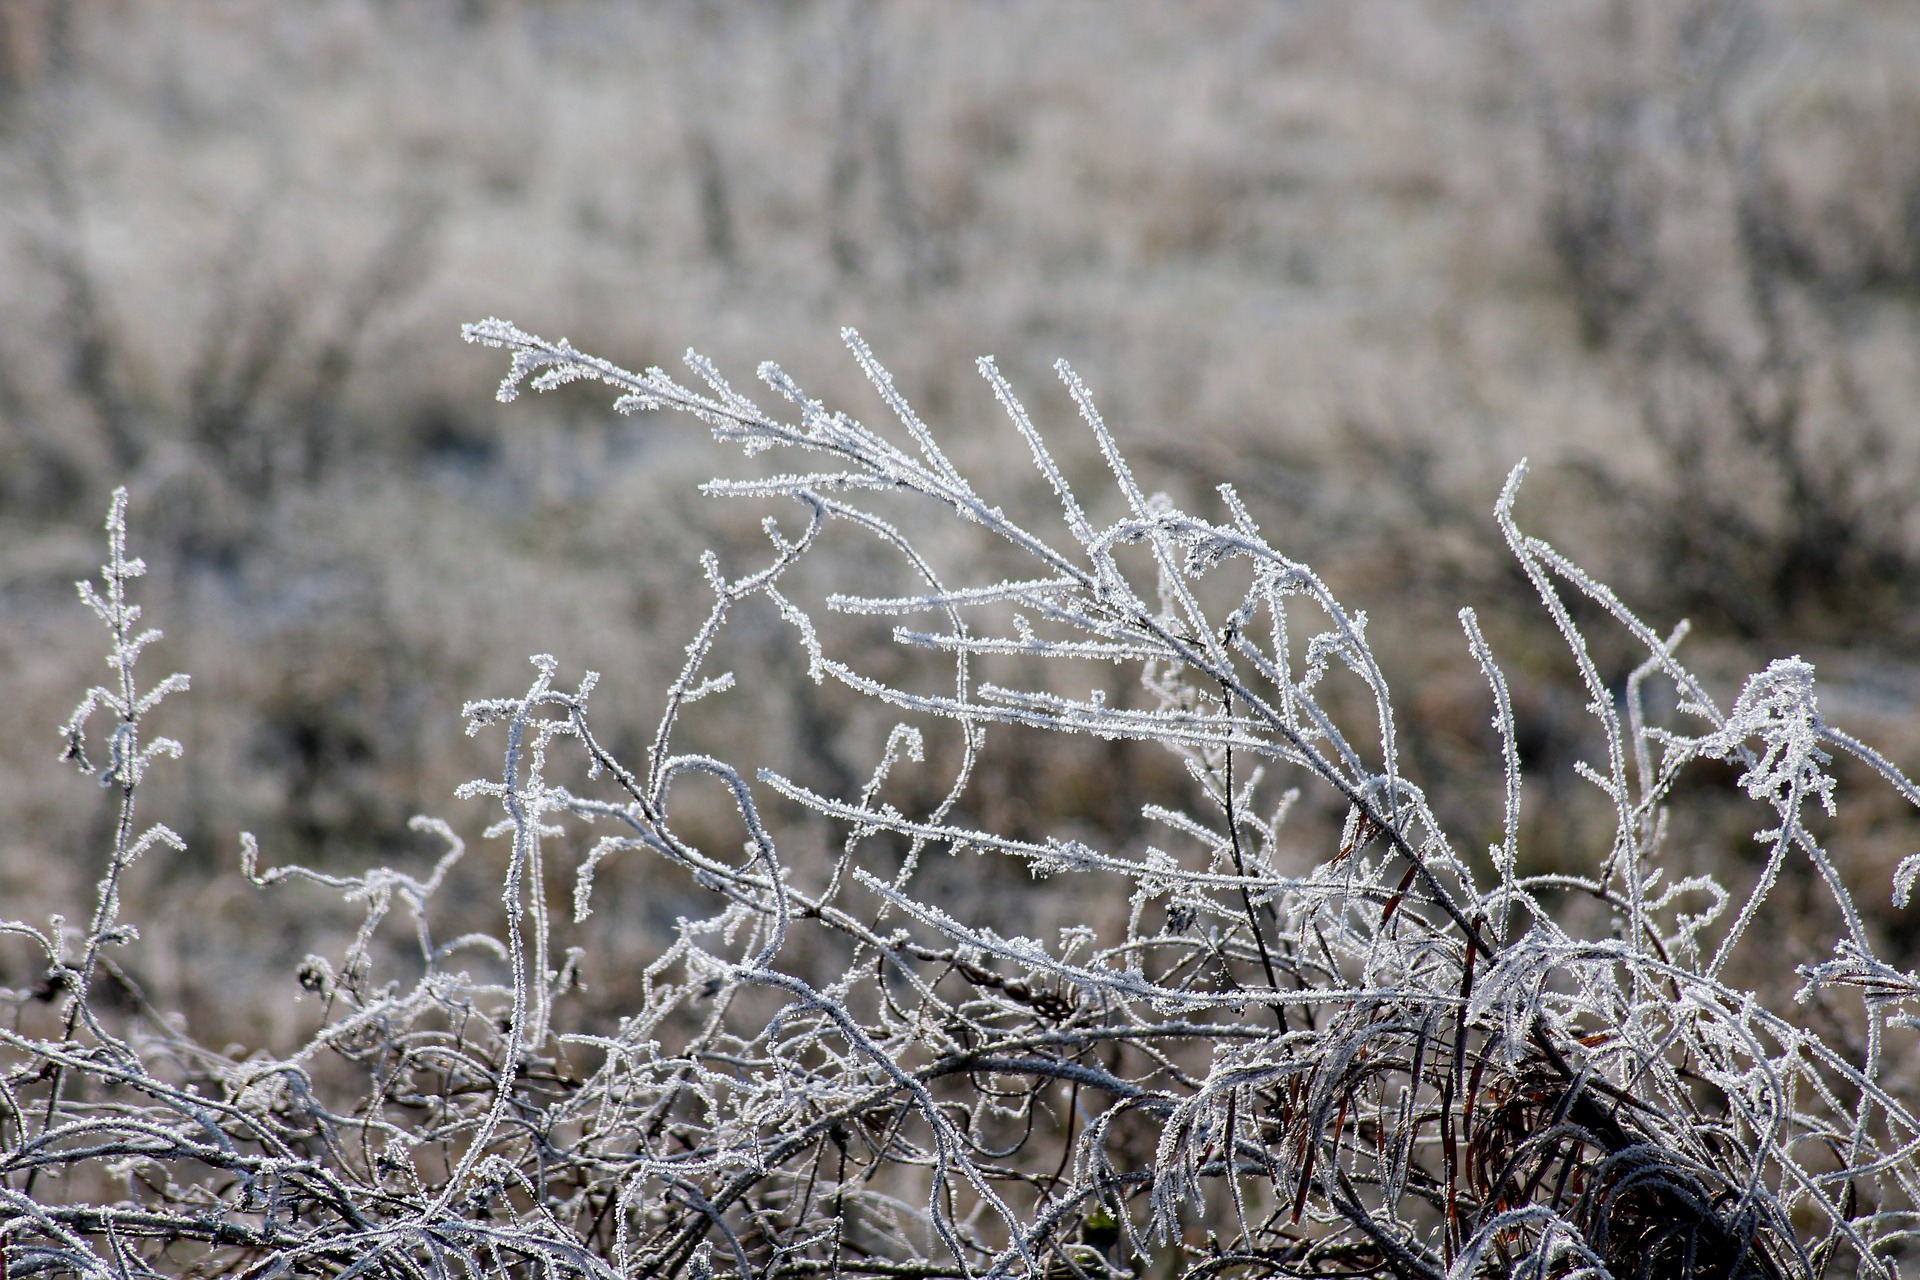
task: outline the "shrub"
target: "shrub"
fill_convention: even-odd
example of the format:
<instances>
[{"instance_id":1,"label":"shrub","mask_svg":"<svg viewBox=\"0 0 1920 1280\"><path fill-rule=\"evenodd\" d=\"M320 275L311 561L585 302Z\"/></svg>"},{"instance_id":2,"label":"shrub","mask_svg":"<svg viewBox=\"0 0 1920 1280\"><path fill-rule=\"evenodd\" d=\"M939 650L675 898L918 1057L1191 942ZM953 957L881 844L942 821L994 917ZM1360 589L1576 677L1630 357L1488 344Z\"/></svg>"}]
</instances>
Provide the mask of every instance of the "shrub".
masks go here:
<instances>
[{"instance_id":1,"label":"shrub","mask_svg":"<svg viewBox=\"0 0 1920 1280\"><path fill-rule=\"evenodd\" d=\"M1906 606L1920 577L1920 545L1914 541L1915 476L1898 408L1870 392L1874 319L1914 297L1920 169L1908 153L1886 153L1878 137L1910 133L1916 109L1908 97L1853 101L1834 114L1755 109L1750 82L1773 35L1754 6L1642 7L1642 58L1580 56L1585 87L1557 82L1540 51L1533 55L1546 160L1545 236L1587 346L1613 369L1658 463L1641 478L1601 461L1588 478L1658 551L1643 587L1713 629L1738 635L1853 643L1868 635L1891 648L1911 647ZM1623 10L1609 38L1627 43L1636 24Z\"/></svg>"},{"instance_id":2,"label":"shrub","mask_svg":"<svg viewBox=\"0 0 1920 1280\"><path fill-rule=\"evenodd\" d=\"M1307 567L1270 546L1230 486L1210 519L1144 492L1076 376L1059 371L1111 472L1116 519L1084 506L992 361L979 365L1060 510L1015 516L972 487L854 333L847 344L899 425L890 436L823 407L771 364L759 371L787 413L767 413L696 355L691 388L656 369L639 374L489 319L466 336L512 353L500 398L583 379L611 385L619 408L691 412L725 441L801 459L796 470L710 484L721 497L792 500L798 523L766 519L766 557L747 569L704 559L711 605L645 749L625 753L594 733L592 672L572 681L544 654L524 694L468 704L468 730L504 738L502 772L464 789L500 807L489 836L505 841L497 928L443 938L435 898L463 875L464 844L444 822L417 819L447 850L425 877L381 866L355 877L263 864L249 839L243 869L261 889L306 881L360 904L365 924L335 955L308 957L296 975L320 1012L305 1044L215 1050L150 1002L114 956L138 938L118 907L127 868L172 832L134 816L145 770L179 748L148 725L184 676L140 687L141 631L119 494L101 586L80 591L111 632L111 682L88 693L64 730L68 756L119 797L110 853L88 923L0 924L46 966L0 1033L0 1183L7 1275L666 1276L1573 1275L1759 1277L1895 1273L1916 1224L1914 1080L1901 1063L1920 979L1881 960L1821 829L1838 801L1838 756L1862 762L1912 804L1920 791L1875 750L1820 718L1809 663L1773 661L1723 710L1676 655L1684 627L1663 637L1514 518L1515 469L1495 520L1583 676L1605 754L1581 769L1617 815L1612 841L1581 874L1531 873L1520 840L1520 768L1505 678L1471 610L1460 613L1466 651L1484 674L1506 800L1492 840L1444 832L1405 759L1367 625ZM722 628L756 604L788 623L814 679L842 684L899 716L864 781L833 795L684 746L701 699L727 694L733 676L708 669ZM965 820L969 779L992 731L1160 743L1186 767L1191 805L1133 797L1166 846L1104 851L1063 833L1032 841ZM584 955L548 895L551 867L572 857L574 925L611 859L649 858L662 893L681 885L711 905L645 958ZM1758 913L1794 863L1810 865L1844 921L1829 958L1800 972L1823 1031L1732 978ZM1042 939L986 927L971 902L924 891L932 859L971 855L1085 882L1086 918ZM1679 872L1662 839L1691 786L1725 775L1769 814L1751 892ZM877 542L916 582L804 604L796 569L841 528ZM835 651L829 613L903 619L893 637L942 670L875 677L872 653ZM573 1015L583 973L639 967L643 997L613 1026ZM1604 680L1570 608L1584 598L1645 653L1624 683ZM967 549L960 571L1008 553L1026 567L997 581L945 567L929 513L969 524L998 550ZM1288 818L1303 787L1329 795L1345 820L1336 838ZM1106 663L1139 675L1137 699L1068 692ZM807 815L839 833L826 859L790 856ZM1894 877L1899 897L1920 877L1919 854ZM1093 907L1112 889L1125 903L1110 921Z\"/></svg>"}]
</instances>

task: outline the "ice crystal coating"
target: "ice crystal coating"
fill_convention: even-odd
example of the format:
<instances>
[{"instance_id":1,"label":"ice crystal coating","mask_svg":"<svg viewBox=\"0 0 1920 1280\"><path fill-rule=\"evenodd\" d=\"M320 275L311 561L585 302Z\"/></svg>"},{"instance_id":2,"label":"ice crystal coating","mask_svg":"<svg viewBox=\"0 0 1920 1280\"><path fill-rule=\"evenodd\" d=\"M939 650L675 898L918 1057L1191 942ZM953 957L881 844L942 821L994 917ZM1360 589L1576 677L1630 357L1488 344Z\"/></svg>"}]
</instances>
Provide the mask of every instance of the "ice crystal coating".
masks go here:
<instances>
[{"instance_id":1,"label":"ice crystal coating","mask_svg":"<svg viewBox=\"0 0 1920 1280\"><path fill-rule=\"evenodd\" d=\"M978 367L1058 507L1060 539L977 492L857 334L846 345L897 422L896 438L819 404L774 365L759 375L784 408L768 412L694 355L692 384L619 366L490 318L466 337L511 353L499 398L590 378L613 388L616 409L687 412L750 455L780 449L801 461L785 475L713 483L712 494L795 502L798 525L767 521L764 560L738 575L706 558L712 601L642 759L625 759L593 732L594 676L541 654L525 693L467 704L468 731L502 741L502 771L462 790L494 807L503 854L498 928L443 940L434 932L435 900L466 849L446 823L421 820L447 847L427 876L268 868L249 839L243 869L262 891L294 878L338 892L365 912L358 934L296 975L325 1013L315 1038L282 1056L214 1051L153 1010L109 1008L98 992L133 933L117 916L117 878L166 828L135 829L132 802L149 763L177 749L141 726L184 677L137 689L138 632L119 496L102 587L81 592L111 631L113 682L91 691L63 730L70 757L122 792L124 808L88 926L1 924L45 953L52 1032L0 1028L0 1234L10 1275L146 1276L171 1268L275 1276L899 1277L1390 1276L1894 1276L1920 1224L1912 1072L1894 1070L1885 1033L1915 1026L1916 978L1880 955L1808 813L1836 812L1838 757L1859 759L1911 802L1920 794L1892 764L1818 714L1813 667L1797 658L1771 663L1724 712L1661 636L1515 518L1516 467L1495 519L1584 679L1604 756L1582 766L1615 814L1614 840L1574 872L1529 870L1513 697L1476 616L1463 610L1464 654L1485 676L1504 804L1497 843L1475 848L1449 835L1408 766L1366 617L1266 539L1230 487L1210 519L1142 489L1080 379L1058 370L1111 481L1118 517L1101 524L991 360ZM835 796L680 745L684 720L737 681L707 667L736 608L758 597L790 625L810 675L887 704L901 718L865 782ZM1023 839L958 817L987 733L999 724L1158 744L1183 759L1197 805L1142 804L1160 846L1107 850L1076 834ZM611 862L657 858L708 896L656 954L619 959L644 975L644 998L616 1026L570 1030L564 1007L596 959L570 947L545 888L570 858L577 923ZM832 523L866 534L919 581L908 592L829 594L829 611L904 618L893 638L948 672L940 686L879 679L781 584ZM1118 886L1125 917L1012 937L921 888L929 856L1012 857L1035 874ZM1801 967L1804 1003L1858 995L1820 1030L1737 984L1733 959L1791 859L1838 908L1832 959ZM1758 882L1745 894L1669 866L1661 844L1682 772L1703 758L1733 763L1745 794L1771 811ZM1000 580L952 581L919 535L880 515L879 494L965 521L1027 567ZM1138 677L1139 696L1061 692L1085 683L983 679L985 665L1015 658L1067 670L1117 663ZM1604 677L1568 604L1596 604L1644 655L1623 688ZM1303 857L1287 824L1298 796L1317 789L1346 814L1338 836ZM840 833L829 867L790 861L781 821L796 805ZM374 944L398 904L412 924L413 967L383 976ZM725 797L731 836L677 819L676 784ZM891 797L894 774L945 764L952 772L917 809ZM86 727L100 709L117 717L104 763L88 757ZM1672 690L1671 712L1650 709L1649 683ZM1920 874L1909 858L1893 886L1904 897Z\"/></svg>"}]
</instances>

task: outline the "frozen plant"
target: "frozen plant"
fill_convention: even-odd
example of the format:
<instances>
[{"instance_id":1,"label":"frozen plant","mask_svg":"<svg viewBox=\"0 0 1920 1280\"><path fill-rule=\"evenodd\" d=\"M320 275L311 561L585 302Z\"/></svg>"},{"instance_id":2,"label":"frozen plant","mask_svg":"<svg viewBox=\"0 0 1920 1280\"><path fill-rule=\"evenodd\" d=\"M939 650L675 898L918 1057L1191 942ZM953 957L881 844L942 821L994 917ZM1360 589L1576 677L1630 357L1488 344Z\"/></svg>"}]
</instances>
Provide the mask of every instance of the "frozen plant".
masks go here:
<instances>
[{"instance_id":1,"label":"frozen plant","mask_svg":"<svg viewBox=\"0 0 1920 1280\"><path fill-rule=\"evenodd\" d=\"M1894 1277L1918 1225L1914 1094L1887 1043L1914 1023L1920 979L1880 956L1817 825L1839 802L1835 758L1857 758L1915 805L1920 793L1888 760L1819 716L1811 665L1775 661L1722 710L1663 638L1513 517L1516 468L1495 518L1584 677L1605 755L1582 767L1615 813L1613 838L1582 874L1534 874L1521 843L1521 770L1507 682L1472 612L1463 610L1464 656L1484 671L1506 797L1502 839L1482 852L1451 839L1403 761L1390 694L1359 615L1268 541L1230 486L1211 520L1143 491L1077 377L1059 368L1113 480L1118 519L1094 518L991 360L979 368L1058 502L1062 538L976 491L855 334L846 343L898 423L884 433L814 402L777 366L760 369L781 410L767 411L693 355L694 385L613 364L489 319L466 336L512 353L500 398L589 378L612 386L619 409L691 412L722 440L798 459L791 472L709 485L720 496L794 501L798 525L768 519L766 560L741 572L704 560L712 601L643 758L623 759L593 732L591 672L570 683L544 654L524 695L468 704L469 730L505 736L502 773L466 789L497 804L505 857L498 929L438 941L432 900L463 852L459 839L425 880L383 868L352 878L245 862L255 881L313 880L365 905L365 924L336 960L312 957L299 975L327 1009L317 1036L287 1053L215 1054L141 1002L109 1015L91 994L118 925L112 879L140 842L121 837L87 937L15 923L57 976L58 1017L37 1031L0 1029L0 1190L9 1274L327 1276L977 1277L1268 1276ZM734 683L712 665L730 616L758 596L790 623L811 674L892 706L901 718L863 786L833 796L678 745L699 701ZM1199 806L1145 806L1166 847L1105 850L1066 836L1030 841L962 821L971 772L994 725L1160 743L1184 760ZM595 957L572 949L542 890L550 862L574 856L576 924L609 860L655 858L707 894L713 908L644 958L644 997L617 1024L574 1030L564 1008ZM829 610L901 619L894 638L946 669L938 693L871 676L781 584L832 523L877 540L919 583L903 595L833 594ZM1806 859L1843 922L1829 961L1804 969L1806 998L1858 997L1826 1035L1736 983L1730 963L1789 862ZM1118 888L1128 910L1045 939L1006 936L921 888L929 858L964 852ZM1670 866L1662 844L1678 782L1698 760L1729 761L1769 817L1761 879L1746 897ZM890 510L904 502L972 524L1029 567L1001 581L956 580ZM1138 703L983 675L1118 662L1140 675ZM1645 655L1621 688L1604 679L1568 604L1597 604ZM788 856L769 796L830 821L844 838L824 866ZM1296 793L1324 788L1347 813L1343 831L1304 857L1286 820ZM154 699L135 696L126 606L107 604L123 688L97 698L135 727ZM402 976L381 977L376 942L396 904L414 919L417 959ZM700 779L719 785L738 828L716 844L710 813L676 820ZM945 758L953 771L919 808L902 807L896 773ZM125 594L117 505L107 601ZM138 767L113 764L130 815ZM149 758L130 727L114 761ZM924 747L941 725L957 746L944 758Z\"/></svg>"}]
</instances>

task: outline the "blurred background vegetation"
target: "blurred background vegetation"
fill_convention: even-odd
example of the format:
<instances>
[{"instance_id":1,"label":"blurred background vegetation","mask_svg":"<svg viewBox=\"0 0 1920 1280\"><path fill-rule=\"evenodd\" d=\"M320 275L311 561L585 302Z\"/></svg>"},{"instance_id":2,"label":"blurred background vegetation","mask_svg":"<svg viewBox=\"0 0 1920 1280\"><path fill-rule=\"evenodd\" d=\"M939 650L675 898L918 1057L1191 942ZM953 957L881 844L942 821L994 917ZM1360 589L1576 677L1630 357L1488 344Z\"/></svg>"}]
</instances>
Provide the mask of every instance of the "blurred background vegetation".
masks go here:
<instances>
[{"instance_id":1,"label":"blurred background vegetation","mask_svg":"<svg viewBox=\"0 0 1920 1280\"><path fill-rule=\"evenodd\" d=\"M129 484L149 622L168 633L148 665L194 675L161 726L189 747L144 803L191 842L137 870L129 914L150 922L137 976L162 1005L250 1036L288 1014L294 978L261 957L318 943L337 920L259 898L236 876L238 831L258 832L269 859L345 867L434 856L406 819L429 810L474 833L486 816L450 791L498 768L494 744L461 737L458 704L523 688L533 651L602 671L602 733L637 755L704 605L693 565L707 545L736 567L759 555L758 510L701 499L696 482L740 465L682 423L617 417L588 389L496 406L497 359L458 342L458 323L495 313L638 368L698 346L737 378L773 357L834 406L876 411L836 333L856 325L982 489L1009 505L1043 499L971 359L993 352L1079 476L1098 466L1047 367L1066 355L1087 380L1150 484L1204 506L1212 484L1234 481L1270 535L1366 610L1411 731L1413 772L1467 840L1498 830L1498 771L1486 693L1453 614L1476 605L1516 686L1533 865L1589 866L1612 828L1597 792L1574 775L1588 723L1560 646L1492 530L1491 504L1514 461L1534 460L1520 512L1660 628L1691 617L1690 655L1728 697L1766 659L1801 652L1818 666L1826 714L1920 769L1920 11L1892 0L715 0L0 0L0 896L11 916L80 910L106 847L109 796L55 767L59 725L104 652L71 587L97 565L108 491ZM704 742L833 788L865 775L878 729L786 652L778 619L753 615L728 642L741 689L702 707ZM1144 841L1136 806L1185 785L1175 765L1127 747L1047 743L1004 733L968 801L980 820L1126 845ZM593 927L613 934L671 924L679 900L637 861L602 874ZM1890 808L1844 808L1837 822L1870 903L1917 834ZM1675 831L1675 855L1750 877L1752 815L1728 807ZM968 894L1023 873L982 863L929 870ZM987 910L1046 913L1045 893L1010 893ZM1601 667L1624 682L1635 656L1599 645ZM631 978L588 974L616 1004Z\"/></svg>"}]
</instances>

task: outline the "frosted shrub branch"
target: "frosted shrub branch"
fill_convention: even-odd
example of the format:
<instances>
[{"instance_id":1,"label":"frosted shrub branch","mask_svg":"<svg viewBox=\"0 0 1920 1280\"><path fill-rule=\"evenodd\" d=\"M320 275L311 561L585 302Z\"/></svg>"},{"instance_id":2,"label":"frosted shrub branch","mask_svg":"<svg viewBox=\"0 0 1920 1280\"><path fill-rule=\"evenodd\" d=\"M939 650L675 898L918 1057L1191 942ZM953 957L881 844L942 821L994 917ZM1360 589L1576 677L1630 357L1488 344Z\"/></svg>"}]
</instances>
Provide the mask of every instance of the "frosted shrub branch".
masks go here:
<instances>
[{"instance_id":1,"label":"frosted shrub branch","mask_svg":"<svg viewBox=\"0 0 1920 1280\"><path fill-rule=\"evenodd\" d=\"M541 655L524 694L467 704L468 731L502 739L502 771L461 791L495 807L502 870L496 928L436 942L434 895L469 866L451 826L421 820L447 846L430 873L344 876L243 861L263 893L296 882L339 894L365 913L358 934L298 972L324 1011L314 1037L280 1056L215 1054L149 1011L107 1011L88 985L108 945L132 940L115 905L123 868L166 829L134 835L132 797L164 740L142 741L138 725L181 677L141 694L122 497L115 503L104 591L82 591L112 631L114 681L91 692L65 730L71 755L122 791L122 818L89 931L7 922L62 978L64 1019L0 1030L0 1193L8 1274L142 1275L178 1269L266 1276L974 1277L1289 1276L1894 1277L1920 1223L1914 1080L1887 1044L1917 1024L1920 979L1882 954L1819 824L1843 802L1839 757L1859 759L1909 802L1920 794L1887 758L1821 719L1811 664L1775 661L1722 710L1663 638L1514 517L1516 468L1495 518L1585 681L1601 756L1581 766L1614 818L1587 866L1546 873L1529 854L1513 693L1477 617L1463 610L1464 653L1485 680L1501 811L1494 842L1448 832L1412 775L1368 626L1310 568L1271 546L1230 486L1212 519L1144 490L1077 376L1057 368L1113 492L1083 496L991 360L979 371L1059 508L1059 524L1007 511L968 480L857 334L846 344L896 422L885 433L821 405L776 366L761 367L770 412L690 354L691 382L613 364L489 319L466 336L511 354L500 398L589 379L612 387L617 409L688 412L750 456L779 450L786 470L708 485L715 496L796 502L801 524L764 523L769 549L744 571L703 560L710 605L641 759L625 760L593 729L594 673L564 683L562 659ZM754 694L715 662L726 627L753 600L788 624L809 673L900 715L865 782L837 795L682 744L706 701ZM1133 798L1158 842L1105 849L1064 833L1026 839L963 815L989 733L1004 725L1162 745L1183 762L1189 790ZM1728 761L1765 819L1757 884L1743 895L1672 862L1665 843L1697 761ZM1840 922L1830 958L1802 968L1801 1000L1827 1011L1829 1033L1735 980L1788 869L1805 866ZM1114 910L1041 938L1018 936L932 888L931 857L1005 858ZM595 880L641 859L705 897L649 955L598 956L570 942L595 907ZM843 531L872 540L911 584L809 598L788 576ZM894 640L945 673L937 686L875 676L869 654L842 652L830 614L898 619ZM1025 568L985 581L935 555L929 520L961 520ZM1603 677L1567 593L1593 600L1641 654L1623 689ZM580 1019L579 984L612 965L641 974L641 996L614 1024ZM837 852L806 856L777 815L800 809L840 833ZM1069 694L1089 662L1131 670L1138 695ZM84 728L98 709L118 717L106 765L88 761ZM1323 834L1290 814L1315 792L1345 819ZM549 912L546 885L571 868L573 919ZM1910 858L1888 888L1903 896L1920 875ZM413 932L396 951L394 905Z\"/></svg>"}]
</instances>

